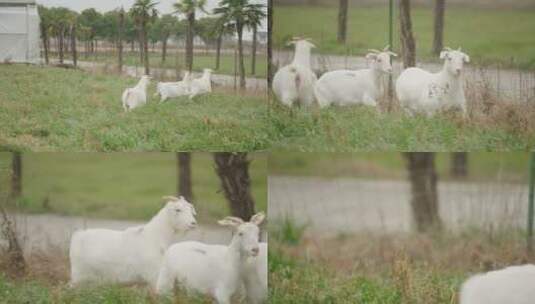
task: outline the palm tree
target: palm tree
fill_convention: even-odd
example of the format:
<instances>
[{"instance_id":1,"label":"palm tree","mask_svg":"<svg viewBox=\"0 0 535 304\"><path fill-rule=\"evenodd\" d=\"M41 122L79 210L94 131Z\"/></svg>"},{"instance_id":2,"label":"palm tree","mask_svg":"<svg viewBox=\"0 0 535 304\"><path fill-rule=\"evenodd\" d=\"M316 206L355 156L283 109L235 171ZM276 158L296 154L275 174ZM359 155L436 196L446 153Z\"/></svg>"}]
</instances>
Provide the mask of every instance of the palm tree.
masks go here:
<instances>
[{"instance_id":1,"label":"palm tree","mask_svg":"<svg viewBox=\"0 0 535 304\"><path fill-rule=\"evenodd\" d=\"M38 10L40 18L40 29L43 46L45 61L46 65L47 64L49 63L49 38L48 33L51 26L50 14L50 10L42 5L38 5Z\"/></svg>"},{"instance_id":2,"label":"palm tree","mask_svg":"<svg viewBox=\"0 0 535 304\"><path fill-rule=\"evenodd\" d=\"M206 3L206 0L180 0L174 4L176 12L185 16L187 20L186 45L186 63L188 71L192 72L193 64L193 47L195 20L195 14L197 10L204 11L204 7Z\"/></svg>"},{"instance_id":3,"label":"palm tree","mask_svg":"<svg viewBox=\"0 0 535 304\"><path fill-rule=\"evenodd\" d=\"M238 37L238 51L239 61L240 83L241 89L245 88L245 69L243 51L243 31L245 27L251 28L260 24L261 20L266 17L265 6L264 4L250 4L248 0L221 0L218 7L214 9L214 14L220 14L222 18L226 19L228 22L232 22L235 26Z\"/></svg>"},{"instance_id":4,"label":"palm tree","mask_svg":"<svg viewBox=\"0 0 535 304\"><path fill-rule=\"evenodd\" d=\"M227 22L225 18L218 18L218 20L215 25L215 29L214 30L217 36L216 45L216 57L215 70L219 70L220 66L220 58L221 50L223 39L224 36L229 35L233 35L234 33L235 28L234 24L230 23Z\"/></svg>"},{"instance_id":5,"label":"palm tree","mask_svg":"<svg viewBox=\"0 0 535 304\"><path fill-rule=\"evenodd\" d=\"M154 29L157 33L157 37L161 40L162 44L162 63L165 63L167 52L167 42L170 36L173 31L177 26L178 21L176 17L169 14L166 14L161 17L155 25Z\"/></svg>"},{"instance_id":6,"label":"palm tree","mask_svg":"<svg viewBox=\"0 0 535 304\"><path fill-rule=\"evenodd\" d=\"M151 0L137 0L131 8L130 13L134 19L139 31L140 41L143 49L142 53L143 61L145 69L145 74L148 75L150 74L149 61L148 47L147 28L148 24L153 22L157 16L157 11L155 7L158 3Z\"/></svg>"}]
</instances>

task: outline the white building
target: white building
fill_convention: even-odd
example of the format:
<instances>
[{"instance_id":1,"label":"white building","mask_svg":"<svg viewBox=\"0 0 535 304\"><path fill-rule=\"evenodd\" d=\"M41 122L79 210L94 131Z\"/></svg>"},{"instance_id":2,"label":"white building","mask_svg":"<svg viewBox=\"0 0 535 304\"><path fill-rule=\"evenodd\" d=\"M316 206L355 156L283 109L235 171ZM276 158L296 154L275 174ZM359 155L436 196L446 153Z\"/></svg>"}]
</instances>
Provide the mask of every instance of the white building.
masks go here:
<instances>
[{"instance_id":1,"label":"white building","mask_svg":"<svg viewBox=\"0 0 535 304\"><path fill-rule=\"evenodd\" d=\"M0 62L23 62L36 63L40 62L40 40L39 17L35 0L0 0Z\"/></svg>"}]
</instances>

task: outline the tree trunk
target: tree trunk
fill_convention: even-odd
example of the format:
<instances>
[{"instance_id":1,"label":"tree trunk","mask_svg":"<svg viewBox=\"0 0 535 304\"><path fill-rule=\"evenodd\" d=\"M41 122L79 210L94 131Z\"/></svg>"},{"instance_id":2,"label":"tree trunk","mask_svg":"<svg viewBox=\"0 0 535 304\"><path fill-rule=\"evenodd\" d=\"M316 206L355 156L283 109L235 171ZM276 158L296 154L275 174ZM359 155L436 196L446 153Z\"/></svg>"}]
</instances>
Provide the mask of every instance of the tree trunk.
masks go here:
<instances>
[{"instance_id":1,"label":"tree trunk","mask_svg":"<svg viewBox=\"0 0 535 304\"><path fill-rule=\"evenodd\" d=\"M433 50L433 54L439 55L443 48L443 34L444 24L445 4L445 0L435 0L434 15L434 29Z\"/></svg>"},{"instance_id":2,"label":"tree trunk","mask_svg":"<svg viewBox=\"0 0 535 304\"><path fill-rule=\"evenodd\" d=\"M46 29L43 23L40 24L41 36L43 45L45 61L45 64L49 65L48 44L48 34Z\"/></svg>"},{"instance_id":3,"label":"tree trunk","mask_svg":"<svg viewBox=\"0 0 535 304\"><path fill-rule=\"evenodd\" d=\"M8 272L13 275L17 277L21 277L25 274L27 269L23 253L22 248L18 239L16 233L15 225L8 216L3 204L4 203L0 203L0 218L1 216L0 226L2 237L3 239L7 240L8 245L7 250L7 262Z\"/></svg>"},{"instance_id":4,"label":"tree trunk","mask_svg":"<svg viewBox=\"0 0 535 304\"><path fill-rule=\"evenodd\" d=\"M118 73L120 74L122 73L123 61L123 41L124 25L124 21L125 13L123 9L122 8L119 12L118 33L118 42L117 40L118 46Z\"/></svg>"},{"instance_id":5,"label":"tree trunk","mask_svg":"<svg viewBox=\"0 0 535 304\"><path fill-rule=\"evenodd\" d=\"M22 194L22 156L21 152L13 152L12 156L11 171L11 190L9 196L11 200L16 200L20 198Z\"/></svg>"},{"instance_id":6,"label":"tree trunk","mask_svg":"<svg viewBox=\"0 0 535 304\"><path fill-rule=\"evenodd\" d=\"M223 34L221 31L218 36L216 46L216 63L215 70L219 70L220 66L220 57L222 42L222 38Z\"/></svg>"},{"instance_id":7,"label":"tree trunk","mask_svg":"<svg viewBox=\"0 0 535 304\"><path fill-rule=\"evenodd\" d=\"M149 59L148 44L148 40L147 29L146 24L143 24L142 30L144 51L144 59L145 75L150 75Z\"/></svg>"},{"instance_id":8,"label":"tree trunk","mask_svg":"<svg viewBox=\"0 0 535 304\"><path fill-rule=\"evenodd\" d=\"M194 46L193 44L194 36L195 12L188 14L187 18L188 24L187 28L186 47L186 66L189 72L191 72L193 67L193 50Z\"/></svg>"},{"instance_id":9,"label":"tree trunk","mask_svg":"<svg viewBox=\"0 0 535 304\"><path fill-rule=\"evenodd\" d=\"M404 68L412 67L415 66L415 61L416 55L415 51L416 47L412 31L412 25L410 11L410 0L400 0L400 16L401 46Z\"/></svg>"},{"instance_id":10,"label":"tree trunk","mask_svg":"<svg viewBox=\"0 0 535 304\"><path fill-rule=\"evenodd\" d=\"M214 154L214 160L216 165L215 169L221 181L221 186L230 205L231 214L234 216L239 217L246 221L248 221L255 212L255 204L251 193L250 186L251 183L248 170L249 164L247 157L247 153L239 153L219 152Z\"/></svg>"},{"instance_id":11,"label":"tree trunk","mask_svg":"<svg viewBox=\"0 0 535 304\"><path fill-rule=\"evenodd\" d=\"M243 44L243 25L239 22L237 22L236 29L237 27L238 41L238 51L240 82L240 87L241 89L245 89L246 85L245 78L245 67L244 63Z\"/></svg>"},{"instance_id":12,"label":"tree trunk","mask_svg":"<svg viewBox=\"0 0 535 304\"><path fill-rule=\"evenodd\" d=\"M191 153L187 152L176 152L177 159L177 163L178 183L177 191L178 195L183 197L190 202L192 202L193 198L191 176Z\"/></svg>"},{"instance_id":13,"label":"tree trunk","mask_svg":"<svg viewBox=\"0 0 535 304\"><path fill-rule=\"evenodd\" d=\"M253 28L253 34L252 32L253 38L252 45L252 49L251 68L251 75L255 75L256 71L256 60L257 42L257 28L256 24Z\"/></svg>"},{"instance_id":14,"label":"tree trunk","mask_svg":"<svg viewBox=\"0 0 535 304\"><path fill-rule=\"evenodd\" d=\"M411 194L412 192L411 205L415 224L417 232L426 232L435 229L441 229L441 222L439 214L437 187L437 175L435 170L434 153L422 152L415 152L411 153L404 153L407 160L407 167L411 184Z\"/></svg>"},{"instance_id":15,"label":"tree trunk","mask_svg":"<svg viewBox=\"0 0 535 304\"><path fill-rule=\"evenodd\" d=\"M271 97L272 88L273 74L274 69L272 60L273 56L272 48L273 46L273 30L272 32L273 24L273 16L274 12L273 7L273 0L268 0L268 13L269 11L268 18L268 48L267 52L268 58L268 73L267 77L268 87L268 93Z\"/></svg>"},{"instance_id":16,"label":"tree trunk","mask_svg":"<svg viewBox=\"0 0 535 304\"><path fill-rule=\"evenodd\" d=\"M468 174L468 153L466 152L453 152L451 155L451 161L450 174L454 177L466 177Z\"/></svg>"},{"instance_id":17,"label":"tree trunk","mask_svg":"<svg viewBox=\"0 0 535 304\"><path fill-rule=\"evenodd\" d=\"M64 43L64 30L62 26L59 35L59 61L62 65L64 61L64 47L63 49Z\"/></svg>"},{"instance_id":18,"label":"tree trunk","mask_svg":"<svg viewBox=\"0 0 535 304\"><path fill-rule=\"evenodd\" d=\"M162 64L165 63L166 59L167 51L167 42L169 35L165 35L163 40L162 41Z\"/></svg>"},{"instance_id":19,"label":"tree trunk","mask_svg":"<svg viewBox=\"0 0 535 304\"><path fill-rule=\"evenodd\" d=\"M338 32L337 39L338 43L340 43L345 44L347 40L347 26L348 4L348 0L339 0L339 4L338 23Z\"/></svg>"},{"instance_id":20,"label":"tree trunk","mask_svg":"<svg viewBox=\"0 0 535 304\"><path fill-rule=\"evenodd\" d=\"M135 48L134 43L135 43L133 39L130 43L131 50L132 54L135 50Z\"/></svg>"},{"instance_id":21,"label":"tree trunk","mask_svg":"<svg viewBox=\"0 0 535 304\"><path fill-rule=\"evenodd\" d=\"M139 35L138 40L140 56L140 64L143 64L144 60L144 56L143 51L144 50L143 43L144 39L143 36L141 28L140 30L139 28L138 37Z\"/></svg>"},{"instance_id":22,"label":"tree trunk","mask_svg":"<svg viewBox=\"0 0 535 304\"><path fill-rule=\"evenodd\" d=\"M71 48L73 64L76 69L77 65L77 62L78 58L76 46L76 25L74 24L72 25L71 26L71 32L70 30L71 36Z\"/></svg>"}]
</instances>

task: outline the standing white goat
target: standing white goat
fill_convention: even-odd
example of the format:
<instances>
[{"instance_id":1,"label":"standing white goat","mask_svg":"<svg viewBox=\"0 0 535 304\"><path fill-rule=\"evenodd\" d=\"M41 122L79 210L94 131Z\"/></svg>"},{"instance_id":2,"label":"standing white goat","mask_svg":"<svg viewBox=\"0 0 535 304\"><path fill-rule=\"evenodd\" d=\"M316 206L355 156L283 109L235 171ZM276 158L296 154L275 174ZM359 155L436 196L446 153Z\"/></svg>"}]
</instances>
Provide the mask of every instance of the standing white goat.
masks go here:
<instances>
[{"instance_id":1,"label":"standing white goat","mask_svg":"<svg viewBox=\"0 0 535 304\"><path fill-rule=\"evenodd\" d=\"M194 207L182 197L178 198L166 196L167 204L144 226L132 227L122 231L103 229L89 229L75 232L71 239L70 252L71 274L71 286L76 286L85 282L95 282L130 283L144 282L154 286L157 281L160 265L166 250L173 243L178 232L194 228L196 224Z\"/></svg>"},{"instance_id":2,"label":"standing white goat","mask_svg":"<svg viewBox=\"0 0 535 304\"><path fill-rule=\"evenodd\" d=\"M263 303L267 300L268 288L268 243L259 243L259 254L255 257L249 257L242 271L242 274L246 298L246 302L250 304L258 304Z\"/></svg>"},{"instance_id":3,"label":"standing white goat","mask_svg":"<svg viewBox=\"0 0 535 304\"><path fill-rule=\"evenodd\" d=\"M147 88L150 82L150 75L143 75L136 86L132 88L125 89L122 95L122 103L124 111L126 112L140 106L146 104L147 100Z\"/></svg>"},{"instance_id":4,"label":"standing white goat","mask_svg":"<svg viewBox=\"0 0 535 304\"><path fill-rule=\"evenodd\" d=\"M460 304L533 304L535 301L535 265L523 265L521 266L514 266L499 270L473 276L464 283L461 289L460 298Z\"/></svg>"},{"instance_id":5,"label":"standing white goat","mask_svg":"<svg viewBox=\"0 0 535 304\"><path fill-rule=\"evenodd\" d=\"M375 50L370 50L371 52L366 55L366 59L371 60L371 65L369 69L353 70L339 70L328 72L322 75L316 84L314 88L316 98L321 108L332 104L339 105L343 105L362 104L377 107L377 100L382 92L383 85L382 84L384 75L392 73L392 69L390 56L398 56L389 50L389 45L381 51Z\"/></svg>"},{"instance_id":6,"label":"standing white goat","mask_svg":"<svg viewBox=\"0 0 535 304\"><path fill-rule=\"evenodd\" d=\"M188 290L194 291L209 295L215 299L219 304L229 304L231 298L243 285L243 276L249 257L256 257L259 253L259 230L258 226L262 223L265 217L264 213L259 213L251 217L250 222L245 222L240 218L228 217L218 222L222 226L231 226L234 230L233 238L228 246L218 245L210 245L198 242L181 242L173 245L166 252L158 280L157 289L157 294L169 294L176 283Z\"/></svg>"},{"instance_id":7,"label":"standing white goat","mask_svg":"<svg viewBox=\"0 0 535 304\"><path fill-rule=\"evenodd\" d=\"M295 102L311 106L314 102L314 86L317 80L317 77L312 70L310 61L311 49L315 47L312 43L304 39L296 38L288 44L295 44L295 53L293 61L290 64L279 69L274 76L273 81L273 91L282 104L288 106L292 106Z\"/></svg>"},{"instance_id":8,"label":"standing white goat","mask_svg":"<svg viewBox=\"0 0 535 304\"><path fill-rule=\"evenodd\" d=\"M182 80L177 82L157 82L157 90L155 96L160 94L160 102L164 102L167 98L171 98L176 97L188 95L190 94L191 80L190 72L186 72Z\"/></svg>"},{"instance_id":9,"label":"standing white goat","mask_svg":"<svg viewBox=\"0 0 535 304\"><path fill-rule=\"evenodd\" d=\"M212 70L210 69L204 69L203 72L202 76L200 78L194 79L191 81L189 98L192 99L196 96L198 95L212 92L211 83L211 78Z\"/></svg>"},{"instance_id":10,"label":"standing white goat","mask_svg":"<svg viewBox=\"0 0 535 304\"><path fill-rule=\"evenodd\" d=\"M468 55L459 50L451 50L449 47L440 53L440 58L444 60L443 69L437 73L431 73L421 69L412 67L403 71L396 82L396 93L402 107L410 114L414 114L417 112L423 112L429 116L438 110L452 107L461 109L464 115L466 115L466 102L461 74L464 63L468 63L470 59Z\"/></svg>"}]
</instances>

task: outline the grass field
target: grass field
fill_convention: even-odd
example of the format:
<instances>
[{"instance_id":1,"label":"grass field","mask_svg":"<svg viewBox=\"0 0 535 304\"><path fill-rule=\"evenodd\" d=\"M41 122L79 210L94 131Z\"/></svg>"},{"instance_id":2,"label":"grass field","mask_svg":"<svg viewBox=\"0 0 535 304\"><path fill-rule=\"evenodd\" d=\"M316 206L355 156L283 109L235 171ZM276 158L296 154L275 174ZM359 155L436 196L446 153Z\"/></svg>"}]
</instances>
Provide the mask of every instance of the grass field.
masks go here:
<instances>
[{"instance_id":1,"label":"grass field","mask_svg":"<svg viewBox=\"0 0 535 304\"><path fill-rule=\"evenodd\" d=\"M279 150L290 151L336 152L361 151L496 151L527 150L535 145L535 125L530 117L535 113L525 104L506 106L491 113L482 115L476 114L468 119L463 119L454 113L442 113L430 118L423 116L410 117L399 111L388 113L380 113L375 109L357 106L353 107L332 107L320 110L312 108L298 108L289 110L275 104L270 114L270 123L282 139L275 148Z\"/></svg>"},{"instance_id":2,"label":"grass field","mask_svg":"<svg viewBox=\"0 0 535 304\"><path fill-rule=\"evenodd\" d=\"M210 54L196 53L194 57L194 63L193 70L201 73L204 68L210 68L214 70L214 73L231 75L235 75L234 64L234 54L221 54L220 69L215 70L215 54ZM178 60L179 65L183 69L185 65L184 62L184 54L180 53L177 61L177 54L168 54L166 62L162 64L161 59L161 53L151 52L149 58L150 66L154 68L159 68L176 69ZM254 75L251 74L251 57L246 55L245 59L246 76L266 78L267 72L267 57L262 54L258 54L256 60L256 70ZM90 61L105 62L116 65L117 63L117 55L110 53L100 53L96 56L92 55L88 57L81 55L78 60L85 61ZM135 66L143 66L140 62L138 53L126 52L124 55L124 65ZM70 59L69 54L65 59Z\"/></svg>"},{"instance_id":3,"label":"grass field","mask_svg":"<svg viewBox=\"0 0 535 304\"><path fill-rule=\"evenodd\" d=\"M342 176L368 178L396 178L403 179L407 177L406 164L401 152L322 153L303 153L288 151L280 153L271 153L269 159L269 175L308 176L333 178ZM526 182L529 170L529 152L509 152L505 153L495 152L470 152L468 156L468 178L472 180L493 180ZM436 167L440 180L450 178L451 153L436 153Z\"/></svg>"},{"instance_id":4,"label":"grass field","mask_svg":"<svg viewBox=\"0 0 535 304\"><path fill-rule=\"evenodd\" d=\"M69 215L79 215L88 217L139 220L146 220L153 216L161 207L162 203L161 197L165 195L174 195L177 190L176 153L115 153L111 154L99 153L26 153L23 157L23 197L19 203L16 210L35 213L50 212ZM200 219L212 224L217 220L230 214L226 200L220 186L220 181L215 172L211 153L192 153L192 181L194 200ZM267 211L267 155L263 153L250 153L251 162L250 171L252 182L252 190L257 210ZM0 171L7 175L6 168L10 168L11 153L0 153ZM7 184L7 177L0 179Z\"/></svg>"},{"instance_id":5,"label":"grass field","mask_svg":"<svg viewBox=\"0 0 535 304\"><path fill-rule=\"evenodd\" d=\"M269 260L270 304L292 303L329 303L396 304L447 304L458 303L458 293L462 282L473 274L512 265L527 263L535 258L525 254L525 234L518 231L500 231L486 232L474 230L457 233L435 233L427 235L386 235L378 234L346 235L331 239L320 239L309 236L302 236L295 241L294 236L289 240L287 232L282 234L270 233L270 251Z\"/></svg>"},{"instance_id":6,"label":"grass field","mask_svg":"<svg viewBox=\"0 0 535 304\"><path fill-rule=\"evenodd\" d=\"M535 26L535 11L531 10L477 9L471 8L446 7L445 19L444 44L453 48L462 47L471 57L472 63L481 64L500 62L506 66L512 66L529 69L535 69L535 54L532 50L535 43L535 37L532 33ZM304 36L314 39L320 53L326 53L362 55L370 48L382 48L388 43L388 6L359 7L351 8L348 17L348 41L347 46L336 43L337 15L337 6L314 7L310 6L278 6L274 7L274 23L273 28L274 46L280 48L291 36ZM432 8L412 7L413 28L417 49L417 60L427 60L432 57L431 52L433 33L433 21ZM396 6L393 50L400 51L398 20L398 11Z\"/></svg>"},{"instance_id":7,"label":"grass field","mask_svg":"<svg viewBox=\"0 0 535 304\"><path fill-rule=\"evenodd\" d=\"M148 90L148 105L124 114L121 103L121 94L125 88L135 85L138 80L114 75L92 74L78 70L18 65L0 65L0 146L4 148L38 151L148 151L192 150L199 151L245 151L266 149L271 146L273 138L265 122L266 108L265 96L260 93L256 96L238 96L224 91L196 97L193 102L184 97L159 104L154 94L154 84Z\"/></svg>"}]
</instances>

